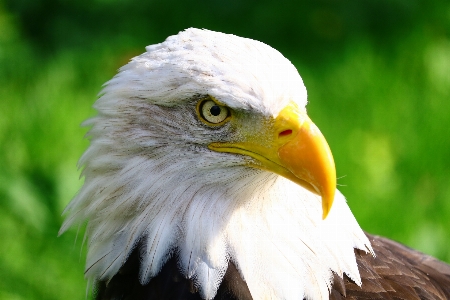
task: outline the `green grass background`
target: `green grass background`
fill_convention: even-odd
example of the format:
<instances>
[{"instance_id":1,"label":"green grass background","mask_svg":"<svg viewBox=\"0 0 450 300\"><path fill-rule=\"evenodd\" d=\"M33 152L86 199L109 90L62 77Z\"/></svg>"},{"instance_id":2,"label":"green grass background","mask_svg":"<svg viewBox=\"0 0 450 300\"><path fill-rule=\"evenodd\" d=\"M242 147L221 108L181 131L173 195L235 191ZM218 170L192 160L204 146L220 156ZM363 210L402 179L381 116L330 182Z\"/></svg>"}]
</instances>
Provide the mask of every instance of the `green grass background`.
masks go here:
<instances>
[{"instance_id":1,"label":"green grass background","mask_svg":"<svg viewBox=\"0 0 450 300\"><path fill-rule=\"evenodd\" d=\"M75 163L89 143L82 138L87 130L78 124L95 113L91 107L102 85L131 57L144 51L144 46L163 41L167 36L189 27L206 28L260 40L278 49L296 65L306 84L309 95L309 113L329 141L336 161L340 187L362 227L369 232L390 237L450 263L450 22L450 4L447 0L421 1L412 0L356 1L330 0L312 1L174 1L100 0L86 1L39 0L0 0L0 299L84 299L86 292L86 283L83 277L85 251L82 246L83 229L74 229L57 238L57 232L62 221L61 212L82 184Z\"/></svg>"}]
</instances>

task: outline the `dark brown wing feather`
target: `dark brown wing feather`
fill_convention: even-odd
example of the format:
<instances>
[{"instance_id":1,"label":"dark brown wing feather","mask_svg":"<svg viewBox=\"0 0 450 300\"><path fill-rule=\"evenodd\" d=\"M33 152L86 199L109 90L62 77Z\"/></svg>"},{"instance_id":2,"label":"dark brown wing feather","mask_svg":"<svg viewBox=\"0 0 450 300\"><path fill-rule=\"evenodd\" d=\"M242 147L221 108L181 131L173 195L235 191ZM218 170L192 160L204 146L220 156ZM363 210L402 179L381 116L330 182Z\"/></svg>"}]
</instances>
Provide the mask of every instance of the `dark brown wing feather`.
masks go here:
<instances>
[{"instance_id":1,"label":"dark brown wing feather","mask_svg":"<svg viewBox=\"0 0 450 300\"><path fill-rule=\"evenodd\" d=\"M450 299L450 266L435 259L390 240L367 234L369 239L376 254L376 258L360 250L355 250L356 257L362 280L362 287L358 286L347 277L341 278L335 274L332 289L330 293L330 299L334 300L345 299L380 299L413 300ZM139 263L139 251L135 250L120 271L108 282L99 282L96 299L101 300L121 299L126 300L137 300L158 299L176 300L180 299L191 300L201 299L192 281L183 277L178 270L176 258L170 259L156 277L151 279L147 285L143 286L139 283L138 277ZM234 264L230 263L223 281L214 300L251 300L252 298L246 283L242 279Z\"/></svg>"},{"instance_id":2,"label":"dark brown wing feather","mask_svg":"<svg viewBox=\"0 0 450 300\"><path fill-rule=\"evenodd\" d=\"M334 277L334 283L330 299L336 300L341 299L415 299L419 300L428 299L450 299L450 265L444 263L434 258L409 248L403 245L388 239L367 234L376 255L375 257L360 250L355 250L356 257L362 280L362 288L353 283L346 275L343 279L336 275Z\"/></svg>"}]
</instances>

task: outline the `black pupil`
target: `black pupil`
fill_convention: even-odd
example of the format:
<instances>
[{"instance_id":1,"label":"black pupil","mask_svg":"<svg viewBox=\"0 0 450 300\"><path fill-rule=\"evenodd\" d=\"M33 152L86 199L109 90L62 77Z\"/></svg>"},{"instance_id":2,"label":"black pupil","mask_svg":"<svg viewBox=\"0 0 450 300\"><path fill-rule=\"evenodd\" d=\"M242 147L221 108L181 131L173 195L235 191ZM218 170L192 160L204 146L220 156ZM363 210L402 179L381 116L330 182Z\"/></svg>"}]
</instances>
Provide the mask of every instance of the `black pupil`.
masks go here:
<instances>
[{"instance_id":1,"label":"black pupil","mask_svg":"<svg viewBox=\"0 0 450 300\"><path fill-rule=\"evenodd\" d=\"M221 108L219 106L215 105L210 108L210 113L214 116L218 116L220 114L221 110Z\"/></svg>"}]
</instances>

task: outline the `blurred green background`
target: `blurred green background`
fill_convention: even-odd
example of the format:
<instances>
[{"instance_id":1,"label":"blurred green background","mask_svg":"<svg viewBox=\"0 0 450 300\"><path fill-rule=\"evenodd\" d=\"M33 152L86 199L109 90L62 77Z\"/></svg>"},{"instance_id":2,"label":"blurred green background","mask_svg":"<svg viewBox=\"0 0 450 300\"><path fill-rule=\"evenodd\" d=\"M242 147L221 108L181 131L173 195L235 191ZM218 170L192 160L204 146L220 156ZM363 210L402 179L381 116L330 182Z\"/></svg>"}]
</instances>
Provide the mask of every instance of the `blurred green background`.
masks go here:
<instances>
[{"instance_id":1,"label":"blurred green background","mask_svg":"<svg viewBox=\"0 0 450 300\"><path fill-rule=\"evenodd\" d=\"M91 107L102 84L133 56L143 52L146 45L162 42L168 36L189 27L206 28L260 40L279 50L296 65L308 89L310 114L327 138L335 156L340 186L362 227L369 232L390 237L446 261L450 262L450 60L450 2L446 0L378 0L243 1L238 0L180 1L96 0L92 1L38 0L0 0L0 299L85 299L86 288L83 273L85 251L82 246L83 228L70 231L58 238L57 233L62 221L61 212L82 184L75 163L89 143L82 138L87 129L78 124L95 113Z\"/></svg>"}]
</instances>

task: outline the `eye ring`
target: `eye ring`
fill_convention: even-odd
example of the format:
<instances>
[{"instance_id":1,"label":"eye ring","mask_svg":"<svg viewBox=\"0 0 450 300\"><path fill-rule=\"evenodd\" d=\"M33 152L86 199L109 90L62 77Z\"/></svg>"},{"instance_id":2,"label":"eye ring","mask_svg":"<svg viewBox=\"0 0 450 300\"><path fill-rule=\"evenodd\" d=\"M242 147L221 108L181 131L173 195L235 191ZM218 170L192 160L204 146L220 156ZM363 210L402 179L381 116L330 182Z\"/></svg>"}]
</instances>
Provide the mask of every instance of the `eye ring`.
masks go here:
<instances>
[{"instance_id":1,"label":"eye ring","mask_svg":"<svg viewBox=\"0 0 450 300\"><path fill-rule=\"evenodd\" d=\"M208 97L200 100L197 104L197 113L201 121L202 121L208 125L213 126L219 126L224 124L230 119L231 115L230 109L226 106L219 104L213 97Z\"/></svg>"}]
</instances>

